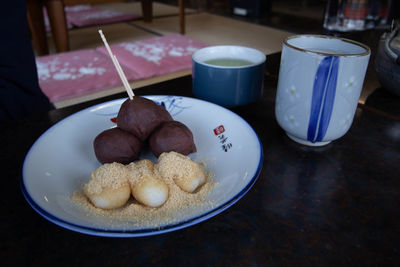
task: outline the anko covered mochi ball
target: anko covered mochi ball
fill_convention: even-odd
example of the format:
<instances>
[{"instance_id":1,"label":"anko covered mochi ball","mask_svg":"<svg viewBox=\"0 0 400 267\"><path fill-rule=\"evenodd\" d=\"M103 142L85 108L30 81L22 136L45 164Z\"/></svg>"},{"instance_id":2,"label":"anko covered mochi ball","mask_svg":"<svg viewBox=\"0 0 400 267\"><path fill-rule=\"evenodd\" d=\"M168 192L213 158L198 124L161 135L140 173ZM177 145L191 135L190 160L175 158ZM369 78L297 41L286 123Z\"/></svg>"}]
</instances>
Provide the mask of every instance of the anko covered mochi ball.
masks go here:
<instances>
[{"instance_id":1,"label":"anko covered mochi ball","mask_svg":"<svg viewBox=\"0 0 400 267\"><path fill-rule=\"evenodd\" d=\"M141 147L141 142L138 138L131 134L118 128L111 128L100 133L95 139L93 143L94 147L94 150L97 160L103 164L108 163L118 162L123 164L127 164L139 158Z\"/></svg>"},{"instance_id":2,"label":"anko covered mochi ball","mask_svg":"<svg viewBox=\"0 0 400 267\"><path fill-rule=\"evenodd\" d=\"M158 105L153 101L143 97L138 96L134 96L132 100L128 99L122 104L117 117L117 126L122 129L134 135L142 141L146 140L151 133L163 122L173 120L171 116L167 110L162 106Z\"/></svg>"},{"instance_id":3,"label":"anko covered mochi ball","mask_svg":"<svg viewBox=\"0 0 400 267\"><path fill-rule=\"evenodd\" d=\"M149 139L149 146L152 151L157 157L164 152L169 152L173 151L185 155L196 152L196 147L194 141L193 135L189 128L181 122L175 121L168 121L161 124L151 135Z\"/></svg>"}]
</instances>

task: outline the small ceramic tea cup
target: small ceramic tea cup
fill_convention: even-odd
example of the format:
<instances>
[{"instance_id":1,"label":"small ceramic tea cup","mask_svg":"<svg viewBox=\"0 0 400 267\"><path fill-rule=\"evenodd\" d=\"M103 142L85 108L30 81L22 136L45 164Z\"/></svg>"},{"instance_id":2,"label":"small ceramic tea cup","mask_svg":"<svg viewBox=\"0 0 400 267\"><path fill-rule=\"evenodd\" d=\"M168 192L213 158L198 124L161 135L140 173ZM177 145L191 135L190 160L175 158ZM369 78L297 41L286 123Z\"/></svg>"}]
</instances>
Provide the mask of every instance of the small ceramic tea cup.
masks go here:
<instances>
[{"instance_id":1,"label":"small ceramic tea cup","mask_svg":"<svg viewBox=\"0 0 400 267\"><path fill-rule=\"evenodd\" d=\"M262 94L264 78L264 72L266 57L263 53L258 50L252 48L241 46L210 46L199 50L194 53L192 59L193 94L198 98L202 99L224 106L237 106L247 104L258 100Z\"/></svg>"},{"instance_id":2,"label":"small ceramic tea cup","mask_svg":"<svg viewBox=\"0 0 400 267\"><path fill-rule=\"evenodd\" d=\"M349 130L356 110L371 52L368 46L348 39L319 35L295 35L284 40L281 61L276 99L275 114L279 124L290 138L299 143L312 146L318 146L325 145L342 136Z\"/></svg>"}]
</instances>

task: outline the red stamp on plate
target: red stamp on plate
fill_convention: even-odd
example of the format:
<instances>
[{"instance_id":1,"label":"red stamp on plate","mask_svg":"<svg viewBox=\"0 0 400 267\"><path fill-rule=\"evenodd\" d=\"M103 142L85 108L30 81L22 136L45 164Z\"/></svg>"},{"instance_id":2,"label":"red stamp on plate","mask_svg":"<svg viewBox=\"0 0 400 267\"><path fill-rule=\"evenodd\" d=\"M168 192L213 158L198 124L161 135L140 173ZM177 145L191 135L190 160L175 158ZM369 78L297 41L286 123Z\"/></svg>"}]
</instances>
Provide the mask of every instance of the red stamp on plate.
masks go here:
<instances>
[{"instance_id":1,"label":"red stamp on plate","mask_svg":"<svg viewBox=\"0 0 400 267\"><path fill-rule=\"evenodd\" d=\"M214 134L217 135L221 134L221 133L225 132L224 126L222 125L219 126L214 129Z\"/></svg>"}]
</instances>

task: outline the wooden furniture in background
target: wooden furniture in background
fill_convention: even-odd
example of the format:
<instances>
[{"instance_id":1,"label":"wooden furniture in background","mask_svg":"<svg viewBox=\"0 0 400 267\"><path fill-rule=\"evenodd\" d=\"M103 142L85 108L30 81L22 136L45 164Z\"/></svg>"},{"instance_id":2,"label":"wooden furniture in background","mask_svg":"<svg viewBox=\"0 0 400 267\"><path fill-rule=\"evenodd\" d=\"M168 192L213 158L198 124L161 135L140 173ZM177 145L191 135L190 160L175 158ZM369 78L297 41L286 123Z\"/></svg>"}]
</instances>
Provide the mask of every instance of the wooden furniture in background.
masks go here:
<instances>
[{"instance_id":1,"label":"wooden furniture in background","mask_svg":"<svg viewBox=\"0 0 400 267\"><path fill-rule=\"evenodd\" d=\"M64 6L82 4L95 4L113 2L124 2L121 0L27 0L28 17L28 21L32 37L32 42L38 56L49 54L44 18L42 8L46 7L53 36L57 52L65 52L70 50L69 45L68 28L67 30L66 18L64 10ZM142 9L144 22L149 23L152 21L152 0L141 0ZM185 35L184 1L185 0L178 0L179 12L180 33Z\"/></svg>"},{"instance_id":2,"label":"wooden furniture in background","mask_svg":"<svg viewBox=\"0 0 400 267\"><path fill-rule=\"evenodd\" d=\"M149 23L152 21L152 0L141 0L142 6L143 17L143 21ZM179 14L179 18L180 32L181 34L185 34L185 21L184 4L184 0L178 0Z\"/></svg>"},{"instance_id":3,"label":"wooden furniture in background","mask_svg":"<svg viewBox=\"0 0 400 267\"><path fill-rule=\"evenodd\" d=\"M38 56L45 55L49 53L47 41L45 23L44 25L43 6L46 7L51 27L52 32L55 42L57 52L64 52L69 50L69 45L68 32L67 28L65 15L64 10L64 5L62 0L27 0L27 6L28 14L27 12L28 22L32 38L32 42Z\"/></svg>"}]
</instances>

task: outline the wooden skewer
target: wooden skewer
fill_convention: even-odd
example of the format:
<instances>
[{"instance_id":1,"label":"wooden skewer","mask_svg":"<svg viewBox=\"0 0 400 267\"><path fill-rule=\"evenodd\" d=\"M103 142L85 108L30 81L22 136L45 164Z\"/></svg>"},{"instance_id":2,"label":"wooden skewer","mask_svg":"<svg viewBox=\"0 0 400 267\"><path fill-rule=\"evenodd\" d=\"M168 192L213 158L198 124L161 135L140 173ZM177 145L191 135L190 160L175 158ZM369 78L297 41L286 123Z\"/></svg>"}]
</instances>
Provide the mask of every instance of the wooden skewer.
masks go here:
<instances>
[{"instance_id":1,"label":"wooden skewer","mask_svg":"<svg viewBox=\"0 0 400 267\"><path fill-rule=\"evenodd\" d=\"M101 29L98 30L98 31L101 37L110 56L118 73L121 80L130 99L131 101L133 98L134 94L132 88L131 88L125 75L116 57L112 52L104 35Z\"/></svg>"},{"instance_id":2,"label":"wooden skewer","mask_svg":"<svg viewBox=\"0 0 400 267\"><path fill-rule=\"evenodd\" d=\"M134 94L125 75L124 74L122 69L115 55L113 55L113 56L115 60L116 65L115 65L122 81L125 88L125 89L128 88L126 91L127 91L128 95L131 100L133 99Z\"/></svg>"}]
</instances>

